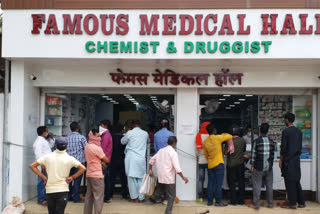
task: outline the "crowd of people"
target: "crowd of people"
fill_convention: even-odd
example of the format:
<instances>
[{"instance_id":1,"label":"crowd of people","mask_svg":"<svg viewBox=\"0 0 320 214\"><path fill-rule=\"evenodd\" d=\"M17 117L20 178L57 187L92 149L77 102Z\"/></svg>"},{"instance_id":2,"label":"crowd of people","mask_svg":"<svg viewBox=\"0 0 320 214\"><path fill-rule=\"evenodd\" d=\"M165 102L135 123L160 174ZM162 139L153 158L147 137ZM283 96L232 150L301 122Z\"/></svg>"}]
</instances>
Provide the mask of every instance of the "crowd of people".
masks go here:
<instances>
[{"instance_id":1,"label":"crowd of people","mask_svg":"<svg viewBox=\"0 0 320 214\"><path fill-rule=\"evenodd\" d=\"M153 167L155 165L158 178L155 191L150 200L155 203L161 202L161 198L165 199L167 205L166 214L171 214L175 196L175 175L177 174L188 184L188 179L183 175L175 148L179 141L169 129L169 124L167 120L161 120L161 129L152 136L141 128L139 119L131 121L124 127L118 123L111 126L111 122L107 120L102 120L98 129L92 129L87 138L80 134L80 125L76 122L70 123L71 134L67 137L61 137L56 140L44 125L37 128L38 137L33 146L36 159L30 166L33 172L38 175L37 196L38 203L48 206L49 214L57 214L64 213L67 202L84 203L84 214L91 214L94 208L96 214L101 214L104 202L108 203L112 202L116 176L119 175L122 188L122 199L127 199L129 193L130 202L141 203L145 201L145 196L139 193L143 178L147 172L148 144L152 138L155 152L149 163L149 176L154 176ZM240 129L234 126L229 134L218 134L214 124L205 121L201 126L200 131L195 139L199 166L197 202L203 202L204 194L204 183L206 171L208 175L208 206L227 206L222 200L222 187L225 173L224 156L227 156L227 179L231 194L231 205L244 204L245 185L244 180L244 153L246 149L246 140L240 136ZM302 142L302 132L293 125L295 118L293 113L287 113L284 117L287 127L282 134L280 166L288 195L288 202L283 208L295 209L297 203L300 208L305 207L300 181L301 176L300 163L300 158ZM253 203L251 207L257 209L261 208L259 202L263 177L266 183L267 202L269 208L273 208L273 166L275 143L268 138L269 125L263 122L260 126L260 136L256 138L252 144L251 166L253 186ZM86 171L87 186L85 198L80 197L80 188L83 175Z\"/></svg>"}]
</instances>

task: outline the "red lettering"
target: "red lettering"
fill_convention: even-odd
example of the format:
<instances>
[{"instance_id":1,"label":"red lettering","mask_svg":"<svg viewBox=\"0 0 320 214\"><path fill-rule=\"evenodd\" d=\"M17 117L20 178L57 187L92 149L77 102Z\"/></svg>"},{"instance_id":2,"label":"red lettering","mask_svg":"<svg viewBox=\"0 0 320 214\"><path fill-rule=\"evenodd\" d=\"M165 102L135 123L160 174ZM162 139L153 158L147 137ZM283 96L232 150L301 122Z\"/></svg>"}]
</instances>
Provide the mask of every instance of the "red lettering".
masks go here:
<instances>
[{"instance_id":1,"label":"red lettering","mask_svg":"<svg viewBox=\"0 0 320 214\"><path fill-rule=\"evenodd\" d=\"M181 20L181 28L179 32L179 35L186 35L190 34L193 30L194 26L194 21L192 16L190 15L180 15L179 17ZM189 27L186 31L185 27L186 29L186 20L188 20L189 26Z\"/></svg>"},{"instance_id":2,"label":"red lettering","mask_svg":"<svg viewBox=\"0 0 320 214\"><path fill-rule=\"evenodd\" d=\"M217 23L217 15L215 14L209 14L205 17L204 24L204 30L207 35L211 35L215 34L217 30L217 26L216 25L211 32L209 29L209 20L212 19L213 21L213 23Z\"/></svg>"},{"instance_id":3,"label":"red lettering","mask_svg":"<svg viewBox=\"0 0 320 214\"><path fill-rule=\"evenodd\" d=\"M316 29L315 34L320 34L320 14L315 14L317 25L317 31Z\"/></svg>"},{"instance_id":4,"label":"red lettering","mask_svg":"<svg viewBox=\"0 0 320 214\"><path fill-rule=\"evenodd\" d=\"M307 26L307 20L308 14L300 14L299 16L301 20L301 31L300 29L299 34L312 34L313 30L313 26L309 25L308 30L305 28L307 28L306 24Z\"/></svg>"},{"instance_id":5,"label":"red lettering","mask_svg":"<svg viewBox=\"0 0 320 214\"><path fill-rule=\"evenodd\" d=\"M239 35L250 34L250 26L247 26L246 30L244 30L244 22L246 15L244 14L238 14L239 24L239 29L237 33Z\"/></svg>"},{"instance_id":6,"label":"red lettering","mask_svg":"<svg viewBox=\"0 0 320 214\"><path fill-rule=\"evenodd\" d=\"M118 26L117 26L116 30L116 34L121 35L126 35L128 33L129 29L128 20L129 22L129 16L124 14L119 14L117 17L116 21Z\"/></svg>"},{"instance_id":7,"label":"red lettering","mask_svg":"<svg viewBox=\"0 0 320 214\"><path fill-rule=\"evenodd\" d=\"M70 14L63 14L64 24L64 28L62 32L64 34L74 34L75 31L75 34L81 34L83 33L81 29L81 23L82 15L80 14L75 14L74 17L73 21L71 21L71 17Z\"/></svg>"},{"instance_id":8,"label":"red lettering","mask_svg":"<svg viewBox=\"0 0 320 214\"><path fill-rule=\"evenodd\" d=\"M176 15L172 15L174 14L170 15L163 15L164 23L164 29L162 33L164 35L175 35L176 33L176 26L173 26L173 25L176 21Z\"/></svg>"},{"instance_id":9,"label":"red lettering","mask_svg":"<svg viewBox=\"0 0 320 214\"><path fill-rule=\"evenodd\" d=\"M107 30L107 23L108 15L102 15L104 14L100 15L101 23L101 29L104 35L111 35L113 33L114 27L114 23L115 15L109 15L110 23L110 28L111 29Z\"/></svg>"},{"instance_id":10,"label":"red lettering","mask_svg":"<svg viewBox=\"0 0 320 214\"><path fill-rule=\"evenodd\" d=\"M61 32L58 29L55 16L54 14L50 14L48 20L46 30L43 32L46 34L58 34Z\"/></svg>"},{"instance_id":11,"label":"red lettering","mask_svg":"<svg viewBox=\"0 0 320 214\"><path fill-rule=\"evenodd\" d=\"M289 34L295 34L298 32L295 29L294 22L292 16L292 14L287 14L285 18L285 19L282 31L281 30L281 34L288 34L287 28L288 29L290 29Z\"/></svg>"},{"instance_id":12,"label":"red lettering","mask_svg":"<svg viewBox=\"0 0 320 214\"><path fill-rule=\"evenodd\" d=\"M225 14L223 18L223 19L220 30L218 33L220 34L218 35L225 35L225 29L228 29L227 32L228 35L234 34L234 32L232 28L232 24L231 21L230 16L229 14Z\"/></svg>"},{"instance_id":13,"label":"red lettering","mask_svg":"<svg viewBox=\"0 0 320 214\"><path fill-rule=\"evenodd\" d=\"M159 15L152 15L149 23L148 24L148 19L147 15L143 14L141 14L140 17L140 25L141 23L140 35L145 35L147 30L147 35L149 35L151 34L151 30L153 27L152 35L159 35L158 26ZM145 30L146 28L146 32Z\"/></svg>"},{"instance_id":14,"label":"red lettering","mask_svg":"<svg viewBox=\"0 0 320 214\"><path fill-rule=\"evenodd\" d=\"M203 16L204 15L198 14L196 15L195 16L196 21L197 25L196 23L197 27L197 30L195 32L196 35L202 35L203 33L202 29L201 28L201 23Z\"/></svg>"},{"instance_id":15,"label":"red lettering","mask_svg":"<svg viewBox=\"0 0 320 214\"><path fill-rule=\"evenodd\" d=\"M269 16L269 14L262 14L261 16L263 20L263 31L262 29L261 34L276 34L279 32L276 29L276 20L278 16L278 14L270 14L271 19L271 23L268 22ZM270 33L269 31L269 27L271 27Z\"/></svg>"},{"instance_id":16,"label":"red lettering","mask_svg":"<svg viewBox=\"0 0 320 214\"><path fill-rule=\"evenodd\" d=\"M42 27L42 23L46 22L45 21L45 14L32 14L33 24L33 30L31 31L33 35L34 34L38 34L40 33L39 28L41 29Z\"/></svg>"},{"instance_id":17,"label":"red lettering","mask_svg":"<svg viewBox=\"0 0 320 214\"><path fill-rule=\"evenodd\" d=\"M99 26L99 22L97 17L95 17L97 16L93 14L89 14L85 16L83 24L84 26L84 30L87 34L92 35L96 34L98 30ZM90 20L92 20L93 24L92 30L90 30L89 23Z\"/></svg>"}]
</instances>

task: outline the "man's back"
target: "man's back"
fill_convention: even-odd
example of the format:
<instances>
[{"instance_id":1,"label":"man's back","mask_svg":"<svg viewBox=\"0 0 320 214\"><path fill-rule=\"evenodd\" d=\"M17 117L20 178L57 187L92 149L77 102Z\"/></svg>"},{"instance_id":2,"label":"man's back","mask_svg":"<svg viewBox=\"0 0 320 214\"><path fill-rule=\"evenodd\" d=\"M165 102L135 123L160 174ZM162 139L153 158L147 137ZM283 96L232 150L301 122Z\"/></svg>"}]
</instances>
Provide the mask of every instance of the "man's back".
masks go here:
<instances>
[{"instance_id":1,"label":"man's back","mask_svg":"<svg viewBox=\"0 0 320 214\"><path fill-rule=\"evenodd\" d=\"M87 143L87 141L85 137L77 132L73 132L72 134L68 136L67 141L68 139L68 144L67 153L82 163L83 163L87 160L85 160L84 149Z\"/></svg>"},{"instance_id":2,"label":"man's back","mask_svg":"<svg viewBox=\"0 0 320 214\"><path fill-rule=\"evenodd\" d=\"M154 142L155 152L157 152L161 149L166 147L168 145L167 143L168 139L170 136L174 136L174 133L170 131L166 128L162 128L162 129L155 133L154 138Z\"/></svg>"},{"instance_id":3,"label":"man's back","mask_svg":"<svg viewBox=\"0 0 320 214\"><path fill-rule=\"evenodd\" d=\"M144 158L146 154L147 144L149 140L149 137L147 132L138 127L132 130L128 131L126 135L121 139L122 143L123 141L127 141L127 145L125 151L128 152L132 152L139 156Z\"/></svg>"},{"instance_id":4,"label":"man's back","mask_svg":"<svg viewBox=\"0 0 320 214\"><path fill-rule=\"evenodd\" d=\"M234 153L232 154L227 156L227 163L228 167L232 167L237 166L244 163L244 153L246 149L246 144L245 140L241 137L238 137L233 139L234 147ZM227 149L227 144L226 147Z\"/></svg>"},{"instance_id":5,"label":"man's back","mask_svg":"<svg viewBox=\"0 0 320 214\"><path fill-rule=\"evenodd\" d=\"M252 159L254 163L254 167L256 170L263 171L267 171L272 169L273 165L274 156L275 146L274 142L270 140L267 136L261 136L255 140L254 143L252 151Z\"/></svg>"},{"instance_id":6,"label":"man's back","mask_svg":"<svg viewBox=\"0 0 320 214\"><path fill-rule=\"evenodd\" d=\"M51 149L49 144L44 137L40 136L39 135L33 145L33 150L36 157L36 160L40 159L42 157L47 154L51 153Z\"/></svg>"},{"instance_id":7,"label":"man's back","mask_svg":"<svg viewBox=\"0 0 320 214\"><path fill-rule=\"evenodd\" d=\"M282 134L281 153L284 157L284 159L289 160L293 159L294 158L298 158L300 159L302 144L302 133L299 129L294 126L289 126L284 130Z\"/></svg>"},{"instance_id":8,"label":"man's back","mask_svg":"<svg viewBox=\"0 0 320 214\"><path fill-rule=\"evenodd\" d=\"M50 154L46 155L38 160L38 163L45 166L48 176L48 180L46 186L46 192L49 193L64 192L68 192L69 190L68 185L66 181L66 179L69 175L70 171L70 169L74 167L78 167L81 163L74 158L70 156L64 151L62 151L56 150L56 151Z\"/></svg>"}]
</instances>

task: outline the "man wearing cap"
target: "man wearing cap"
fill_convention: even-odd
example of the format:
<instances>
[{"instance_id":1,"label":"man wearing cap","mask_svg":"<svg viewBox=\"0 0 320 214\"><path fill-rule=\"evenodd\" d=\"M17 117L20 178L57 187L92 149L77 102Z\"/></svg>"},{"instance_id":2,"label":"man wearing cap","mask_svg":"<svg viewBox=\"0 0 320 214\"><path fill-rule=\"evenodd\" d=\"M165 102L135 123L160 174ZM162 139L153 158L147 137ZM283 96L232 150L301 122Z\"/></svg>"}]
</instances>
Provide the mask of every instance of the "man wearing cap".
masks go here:
<instances>
[{"instance_id":1,"label":"man wearing cap","mask_svg":"<svg viewBox=\"0 0 320 214\"><path fill-rule=\"evenodd\" d=\"M30 168L34 173L42 178L46 184L46 190L48 205L48 210L49 214L63 214L67 203L68 193L69 191L68 184L80 176L85 172L86 168L78 161L73 157L69 156L66 152L68 142L66 138L62 137L55 141L55 145L56 149L55 151L42 157L36 161L30 164ZM43 175L38 169L37 166L45 166L48 176ZM79 169L77 172L69 177L70 169L74 167Z\"/></svg>"},{"instance_id":2,"label":"man wearing cap","mask_svg":"<svg viewBox=\"0 0 320 214\"><path fill-rule=\"evenodd\" d=\"M161 129L157 132L155 133L154 138L154 144L155 152L156 154L159 150L168 146L168 139L170 136L174 136L174 133L168 130L169 124L169 122L165 119L161 121Z\"/></svg>"}]
</instances>

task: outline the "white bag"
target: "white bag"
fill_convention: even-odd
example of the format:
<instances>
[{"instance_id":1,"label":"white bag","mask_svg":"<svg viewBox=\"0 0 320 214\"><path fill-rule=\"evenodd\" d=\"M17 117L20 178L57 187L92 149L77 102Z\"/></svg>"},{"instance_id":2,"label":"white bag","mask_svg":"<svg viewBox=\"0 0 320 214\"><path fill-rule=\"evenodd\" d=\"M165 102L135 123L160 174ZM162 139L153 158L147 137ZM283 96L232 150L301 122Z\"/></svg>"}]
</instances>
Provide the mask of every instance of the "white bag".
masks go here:
<instances>
[{"instance_id":1,"label":"white bag","mask_svg":"<svg viewBox=\"0 0 320 214\"><path fill-rule=\"evenodd\" d=\"M2 214L23 214L25 210L24 204L19 201L21 200L17 197L13 197L12 203L7 206L3 211Z\"/></svg>"},{"instance_id":2,"label":"white bag","mask_svg":"<svg viewBox=\"0 0 320 214\"><path fill-rule=\"evenodd\" d=\"M143 179L141 187L139 193L142 194L151 196L153 193L155 188L156 178L155 176L151 177L151 176L148 175L150 174L145 174Z\"/></svg>"}]
</instances>

